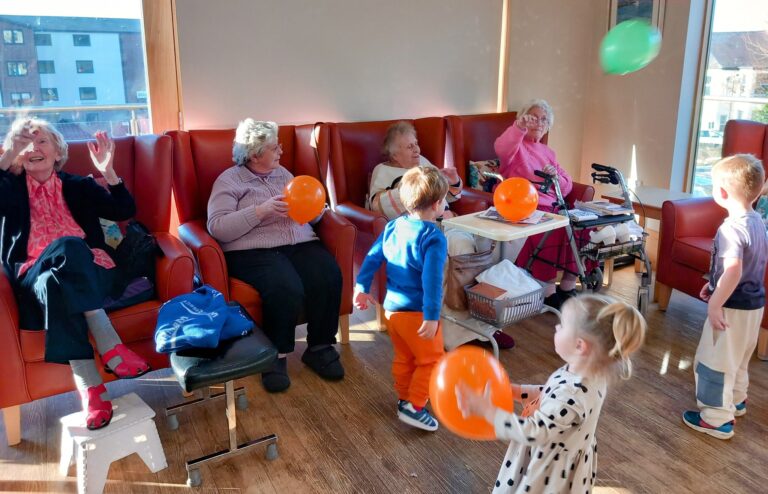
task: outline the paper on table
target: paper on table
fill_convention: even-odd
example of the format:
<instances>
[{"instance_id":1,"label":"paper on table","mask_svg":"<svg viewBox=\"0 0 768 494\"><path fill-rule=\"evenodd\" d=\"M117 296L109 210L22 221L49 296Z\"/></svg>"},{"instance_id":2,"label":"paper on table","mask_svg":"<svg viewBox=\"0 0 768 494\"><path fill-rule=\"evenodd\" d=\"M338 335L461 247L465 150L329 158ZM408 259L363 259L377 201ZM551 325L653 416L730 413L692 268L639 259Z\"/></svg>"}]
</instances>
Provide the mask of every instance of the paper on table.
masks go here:
<instances>
[{"instance_id":1,"label":"paper on table","mask_svg":"<svg viewBox=\"0 0 768 494\"><path fill-rule=\"evenodd\" d=\"M478 214L477 217L501 222L511 224L520 224L535 225L549 220L552 218L545 216L544 211L535 210L533 214L527 218L513 222L502 217L494 207L490 207L490 208Z\"/></svg>"}]
</instances>

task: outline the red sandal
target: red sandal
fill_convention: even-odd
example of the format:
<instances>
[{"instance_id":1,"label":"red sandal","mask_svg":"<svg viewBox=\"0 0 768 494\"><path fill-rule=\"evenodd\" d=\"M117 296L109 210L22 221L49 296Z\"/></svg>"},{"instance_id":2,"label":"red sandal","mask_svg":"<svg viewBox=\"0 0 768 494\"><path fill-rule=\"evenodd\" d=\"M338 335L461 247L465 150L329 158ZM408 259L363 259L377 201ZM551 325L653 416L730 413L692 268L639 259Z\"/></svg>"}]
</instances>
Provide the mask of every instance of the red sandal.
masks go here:
<instances>
[{"instance_id":1,"label":"red sandal","mask_svg":"<svg viewBox=\"0 0 768 494\"><path fill-rule=\"evenodd\" d=\"M92 386L80 392L83 408L86 413L86 427L90 430L95 430L100 429L108 425L112 419L113 413L112 405L111 401L106 401L101 398L102 394L106 392L106 388L103 383L97 386Z\"/></svg>"},{"instance_id":2,"label":"red sandal","mask_svg":"<svg viewBox=\"0 0 768 494\"><path fill-rule=\"evenodd\" d=\"M104 368L105 372L113 374L122 379L131 379L139 377L145 374L151 370L150 365L143 359L123 344L117 344L114 348L104 353L101 358L105 365ZM106 363L116 357L120 357L121 361L113 371Z\"/></svg>"}]
</instances>

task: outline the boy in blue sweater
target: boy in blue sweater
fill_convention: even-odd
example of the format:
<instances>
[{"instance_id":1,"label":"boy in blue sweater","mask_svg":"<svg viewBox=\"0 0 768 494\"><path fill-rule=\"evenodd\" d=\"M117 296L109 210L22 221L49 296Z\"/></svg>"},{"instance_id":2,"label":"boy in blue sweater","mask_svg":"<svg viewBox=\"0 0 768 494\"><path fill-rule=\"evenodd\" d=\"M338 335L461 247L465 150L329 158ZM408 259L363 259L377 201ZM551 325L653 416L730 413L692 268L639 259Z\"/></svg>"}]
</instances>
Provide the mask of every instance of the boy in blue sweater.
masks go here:
<instances>
[{"instance_id":1,"label":"boy in blue sweater","mask_svg":"<svg viewBox=\"0 0 768 494\"><path fill-rule=\"evenodd\" d=\"M409 214L390 221L367 255L358 275L353 304L359 309L365 309L376 301L368 294L374 275L383 261L387 261L387 293L383 304L387 326L394 348L392 371L398 398L398 418L409 425L429 431L437 431L438 423L425 408L429 395L429 383L432 370L444 353L442 332L439 320L441 304L444 268L447 258L447 240L434 222L445 210L445 199L449 184L434 166L418 166L410 169L402 178L400 189L401 200Z\"/></svg>"}]
</instances>

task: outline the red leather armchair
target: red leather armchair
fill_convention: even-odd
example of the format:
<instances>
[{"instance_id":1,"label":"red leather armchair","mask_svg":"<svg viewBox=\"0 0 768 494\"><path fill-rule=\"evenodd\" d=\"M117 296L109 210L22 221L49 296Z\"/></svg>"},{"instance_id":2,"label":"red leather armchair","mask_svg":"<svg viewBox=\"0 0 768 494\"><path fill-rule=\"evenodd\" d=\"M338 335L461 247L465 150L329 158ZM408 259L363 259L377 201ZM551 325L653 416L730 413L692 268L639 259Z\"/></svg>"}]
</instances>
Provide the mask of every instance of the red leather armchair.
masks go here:
<instances>
[{"instance_id":1,"label":"red leather armchair","mask_svg":"<svg viewBox=\"0 0 768 494\"><path fill-rule=\"evenodd\" d=\"M172 138L174 154L174 173L173 184L180 221L179 234L184 243L192 250L198 263L199 274L203 281L223 293L227 299L239 301L257 322L261 323L261 300L257 291L249 285L233 277L229 277L223 252L217 242L207 231L207 204L214 182L221 172L232 166L232 145L236 129L213 130L171 131L167 133ZM353 283L352 262L356 231L355 227L339 215L327 210L322 220L315 228L320 239L333 255L341 269L343 279L342 298L340 310L340 339L345 345L349 340L349 315L352 311L352 297ZM278 137L284 151L280 163L295 175L311 175L325 182L328 162L328 133L325 125L319 126L317 136L317 155L313 146L313 125L294 126L281 125ZM318 157L323 165L318 167Z\"/></svg>"},{"instance_id":2,"label":"red leather armchair","mask_svg":"<svg viewBox=\"0 0 768 494\"><path fill-rule=\"evenodd\" d=\"M156 262L156 299L112 312L109 316L116 330L125 344L148 360L154 369L168 367L167 355L156 353L154 349L154 333L158 311L164 301L193 289L194 262L191 253L178 239L169 233L172 171L171 139L166 136L149 135L115 139L115 169L135 198L137 208L136 219L148 227L156 237L162 252ZM8 444L20 443L20 404L74 390L75 386L69 366L44 362L45 331L20 328L18 309L11 285L4 273L0 270L0 345L5 350L0 361L0 374L4 383L0 388L0 408L3 408ZM92 166L86 142L69 142L69 159L63 170L73 174L100 176L100 172ZM103 374L105 381L115 379L112 375Z\"/></svg>"},{"instance_id":3,"label":"red leather armchair","mask_svg":"<svg viewBox=\"0 0 768 494\"><path fill-rule=\"evenodd\" d=\"M727 212L716 204L711 197L666 201L662 207L662 220L658 266L655 290L660 310L666 310L673 289L678 290L697 298L704 283L703 276L709 272L713 239L718 228L727 216ZM725 129L722 156L728 156L740 153L751 153L765 162L765 158L768 154L768 126L762 123L740 120L732 120L727 122ZM758 356L764 360L768 360L768 310L763 317L758 348ZM765 283L768 288L768 270Z\"/></svg>"},{"instance_id":4,"label":"red leather armchair","mask_svg":"<svg viewBox=\"0 0 768 494\"><path fill-rule=\"evenodd\" d=\"M469 161L479 161L497 158L494 148L494 142L507 128L515 122L517 116L516 112L495 113L444 117L447 122L451 151L450 156L461 177L467 182ZM584 184L573 182L573 188L565 199L568 204L572 205L575 200L588 201L593 199L595 190L592 186ZM492 194L470 189L465 189L464 195L477 201L485 200L488 206L492 205ZM546 143L548 134L543 137L542 141Z\"/></svg>"},{"instance_id":5,"label":"red leather armchair","mask_svg":"<svg viewBox=\"0 0 768 494\"><path fill-rule=\"evenodd\" d=\"M388 127L399 120L378 121L331 124L331 151L330 155L336 198L336 211L354 223L358 230L358 235L355 250L355 276L371 245L382 231L388 220L385 215L365 209L365 201L369 186L369 178L375 166L385 160L381 151L382 146ZM439 168L444 166L446 135L445 120L437 116L417 119L406 119L416 130L421 152L430 162ZM452 204L451 208L459 215L482 209L485 203L478 204L469 197L463 198ZM372 295L382 302L386 291L383 266L372 285ZM378 323L383 324L382 318Z\"/></svg>"}]
</instances>

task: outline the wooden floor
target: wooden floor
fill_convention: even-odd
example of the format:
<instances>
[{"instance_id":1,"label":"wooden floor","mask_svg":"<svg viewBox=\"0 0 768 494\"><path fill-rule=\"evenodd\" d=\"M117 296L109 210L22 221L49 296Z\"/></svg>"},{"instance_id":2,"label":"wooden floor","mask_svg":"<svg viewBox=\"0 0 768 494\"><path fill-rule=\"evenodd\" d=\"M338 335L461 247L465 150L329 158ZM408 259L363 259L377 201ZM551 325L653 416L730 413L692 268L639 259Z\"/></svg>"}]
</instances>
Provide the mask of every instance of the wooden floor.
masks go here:
<instances>
[{"instance_id":1,"label":"wooden floor","mask_svg":"<svg viewBox=\"0 0 768 494\"><path fill-rule=\"evenodd\" d=\"M376 332L371 311L353 314L352 343L341 350L348 377L341 383L326 383L305 368L299 359L305 345L302 341L288 362L293 385L286 394L266 395L257 376L243 380L251 407L238 415L240 436L253 438L272 431L279 435L280 458L268 463L259 450L203 469L203 486L196 492L257 493L346 492L489 492L507 445L495 442L470 442L442 429L435 433L421 433L395 420L395 399L389 369L392 352L386 333ZM768 481L768 362L752 361L749 414L737 420L736 436L728 442L697 434L681 424L681 411L695 405L692 363L706 305L675 292L666 314L652 306L649 315L650 333L645 347L635 361L635 378L612 388L599 425L600 450L597 493L731 493L767 492ZM106 493L175 493L187 491L184 460L225 447L227 434L222 406L210 406L182 415L178 432L169 431L162 418L162 409L183 399L168 370L153 373L144 379L109 384L113 396L136 391L158 414L157 423L170 467L151 475L136 454L112 465ZM12 448L0 443L0 492L76 492L74 467L65 479L57 474L60 429L58 418L79 409L74 392L22 406L22 444ZM502 360L514 382L540 383L561 363L552 348L554 316L542 315L508 329L517 339L517 348L502 352ZM631 268L618 271L610 293L629 301L635 298L638 280Z\"/></svg>"}]
</instances>

